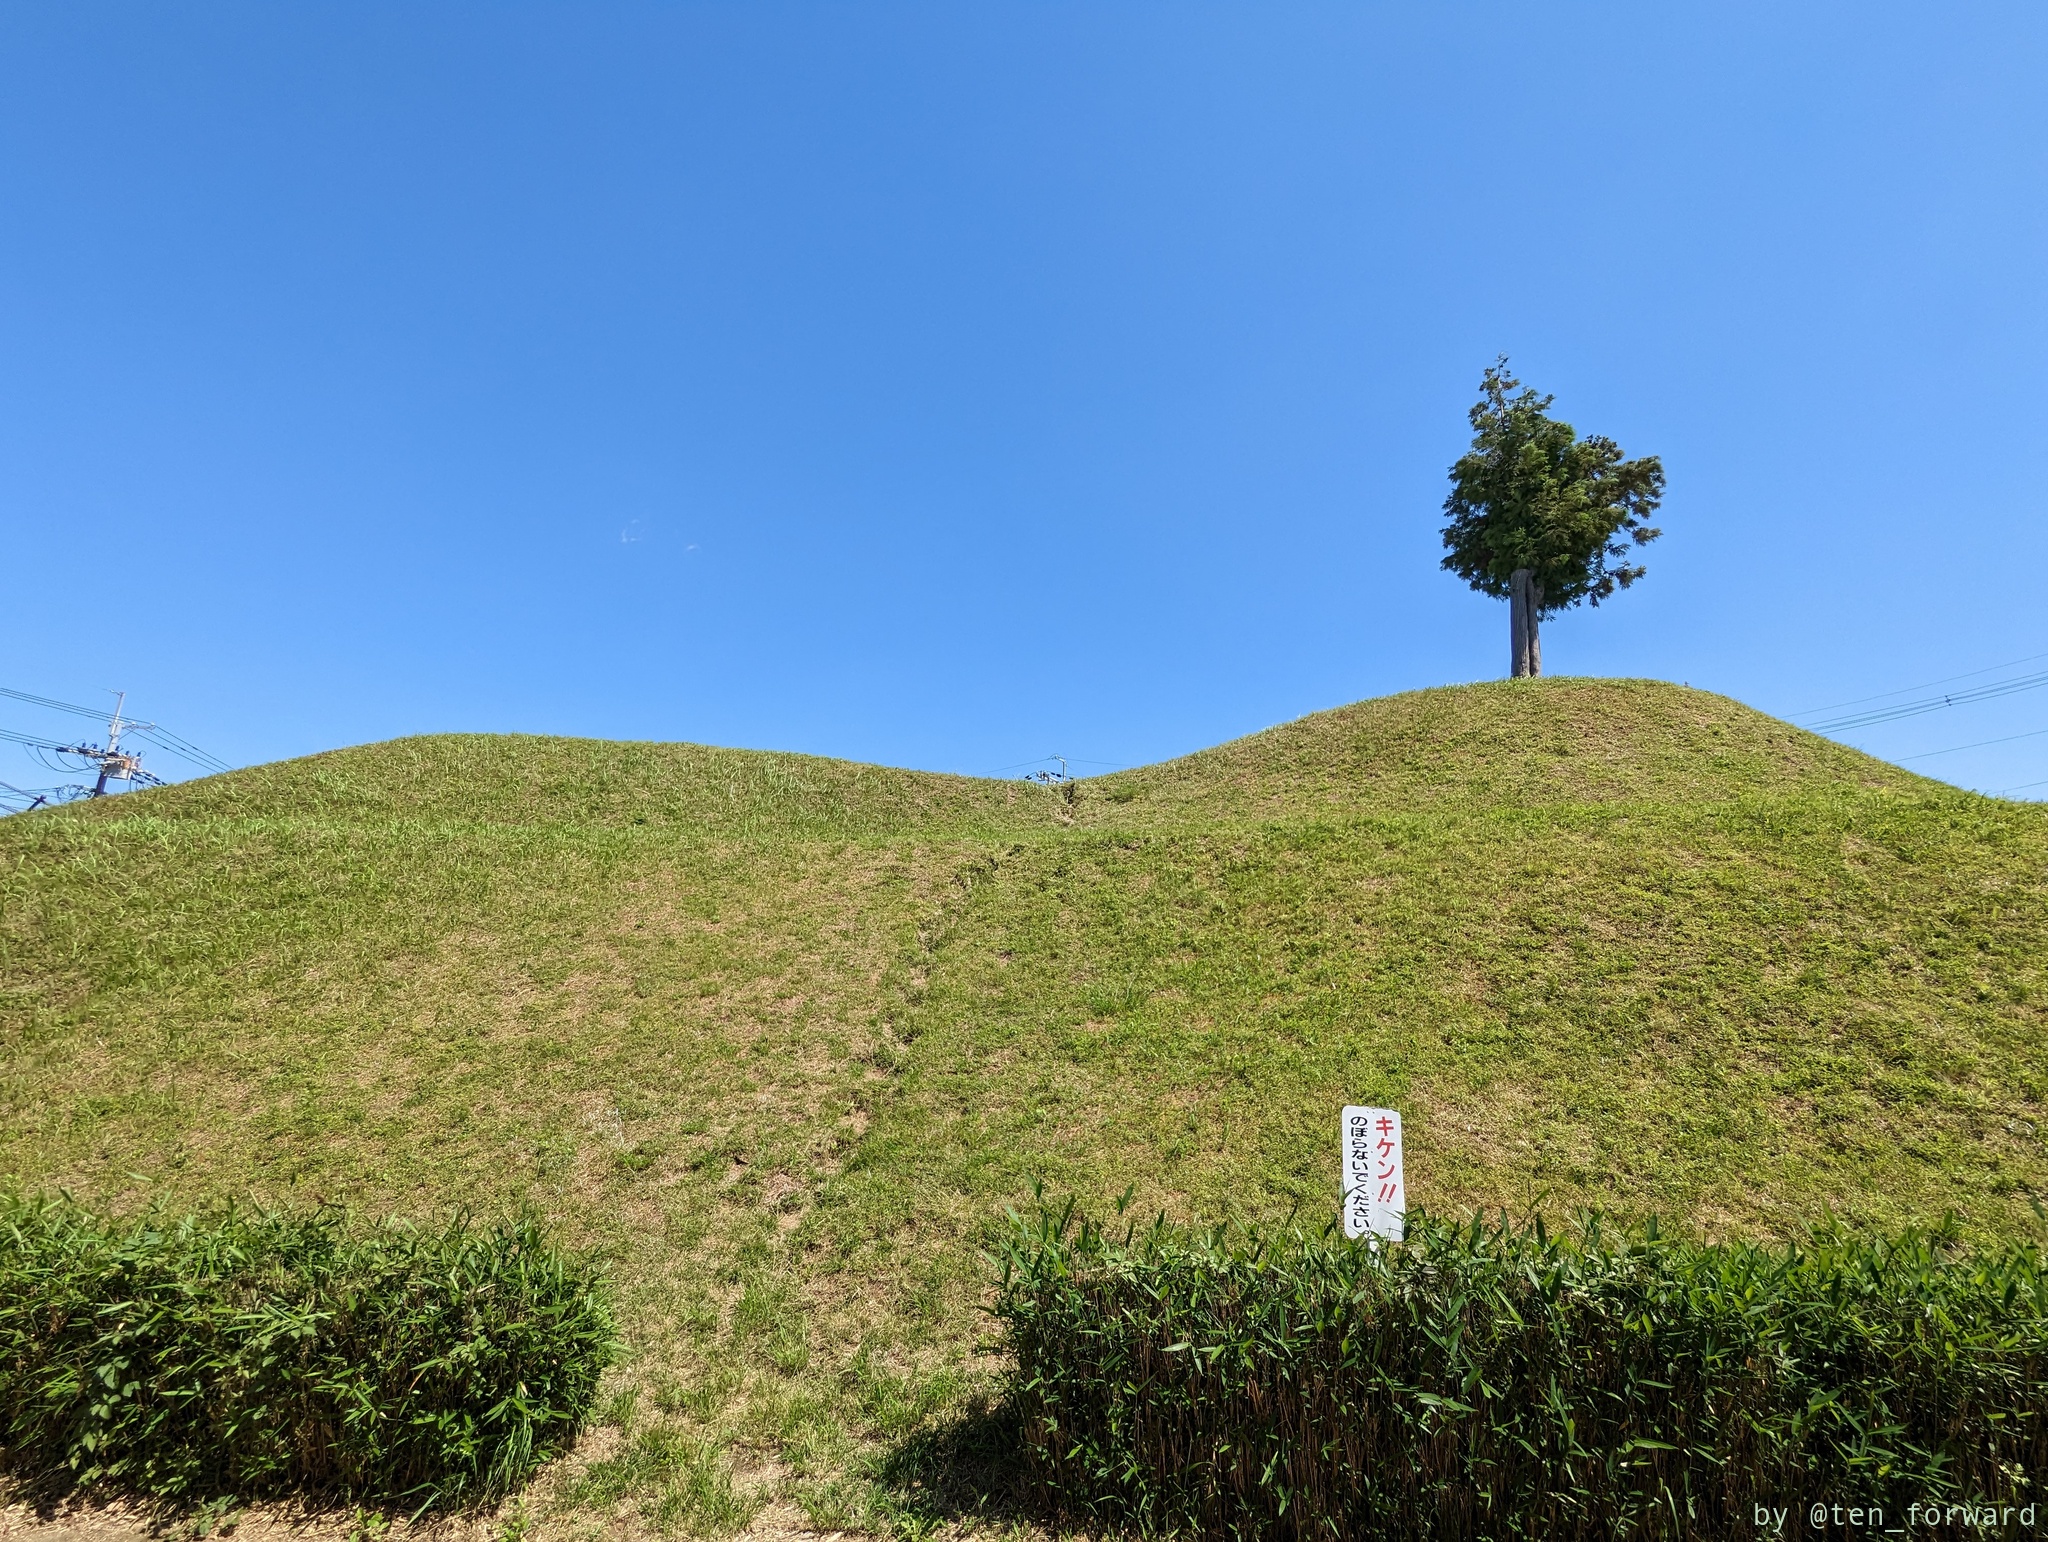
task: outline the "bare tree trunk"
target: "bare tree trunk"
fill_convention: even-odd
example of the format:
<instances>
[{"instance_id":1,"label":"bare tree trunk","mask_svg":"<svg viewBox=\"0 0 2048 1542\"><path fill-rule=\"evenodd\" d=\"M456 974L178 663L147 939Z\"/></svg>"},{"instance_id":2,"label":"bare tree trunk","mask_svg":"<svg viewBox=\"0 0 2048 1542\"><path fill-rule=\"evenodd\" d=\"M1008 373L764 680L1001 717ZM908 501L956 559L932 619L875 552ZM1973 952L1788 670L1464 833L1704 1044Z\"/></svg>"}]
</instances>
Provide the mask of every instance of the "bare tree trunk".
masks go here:
<instances>
[{"instance_id":1,"label":"bare tree trunk","mask_svg":"<svg viewBox=\"0 0 2048 1542\"><path fill-rule=\"evenodd\" d=\"M1544 593L1542 584L1534 578L1532 573L1528 583L1525 614L1527 631L1527 674L1531 677L1540 677L1542 673L1540 637L1540 623Z\"/></svg>"},{"instance_id":2,"label":"bare tree trunk","mask_svg":"<svg viewBox=\"0 0 2048 1542\"><path fill-rule=\"evenodd\" d=\"M1524 678L1532 673L1529 645L1532 629L1530 625L1531 569L1517 569L1510 577L1511 678Z\"/></svg>"}]
</instances>

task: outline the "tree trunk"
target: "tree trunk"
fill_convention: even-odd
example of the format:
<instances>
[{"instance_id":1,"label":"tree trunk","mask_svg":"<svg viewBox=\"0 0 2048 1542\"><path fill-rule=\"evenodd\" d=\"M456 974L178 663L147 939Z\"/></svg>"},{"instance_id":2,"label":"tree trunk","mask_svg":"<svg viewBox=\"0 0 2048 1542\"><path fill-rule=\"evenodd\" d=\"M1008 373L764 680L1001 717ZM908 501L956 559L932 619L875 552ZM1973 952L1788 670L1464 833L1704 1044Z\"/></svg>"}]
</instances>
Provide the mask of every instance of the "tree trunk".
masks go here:
<instances>
[{"instance_id":1,"label":"tree trunk","mask_svg":"<svg viewBox=\"0 0 2048 1542\"><path fill-rule=\"evenodd\" d=\"M1510 577L1511 675L1514 679L1541 675L1541 662L1539 629L1543 590L1530 569L1518 569Z\"/></svg>"},{"instance_id":2,"label":"tree trunk","mask_svg":"<svg viewBox=\"0 0 2048 1542\"><path fill-rule=\"evenodd\" d=\"M1531 573L1529 569L1517 569L1510 577L1511 678L1526 678L1531 672L1528 643L1530 633L1529 620Z\"/></svg>"}]
</instances>

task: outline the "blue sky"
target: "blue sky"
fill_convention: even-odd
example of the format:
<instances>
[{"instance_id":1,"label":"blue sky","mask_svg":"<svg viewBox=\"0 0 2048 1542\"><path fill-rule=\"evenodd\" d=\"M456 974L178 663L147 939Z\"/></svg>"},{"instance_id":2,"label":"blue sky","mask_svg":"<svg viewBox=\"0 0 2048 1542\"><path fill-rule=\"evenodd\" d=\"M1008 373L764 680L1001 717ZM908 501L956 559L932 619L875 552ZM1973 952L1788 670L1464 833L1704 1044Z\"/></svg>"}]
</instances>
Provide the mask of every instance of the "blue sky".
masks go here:
<instances>
[{"instance_id":1,"label":"blue sky","mask_svg":"<svg viewBox=\"0 0 2048 1542\"><path fill-rule=\"evenodd\" d=\"M1549 671L1682 679L1787 715L2048 652L2041 591L2047 561L2048 13L2037 6L265 5L0 8L0 685L81 702L124 687L136 709L236 763L447 728L697 740L986 773L1065 753L1080 772L1159 759L1356 698L1504 672L1506 614L1438 569L1440 505L1481 369L1501 351L1579 427L1664 458L1670 488L1643 586L1545 628ZM1987 791L2048 779L2048 734L1938 756L1927 752L2048 728L2048 689L1873 726L1852 742ZM0 780L48 777L0 745ZM0 727L64 728L16 702Z\"/></svg>"}]
</instances>

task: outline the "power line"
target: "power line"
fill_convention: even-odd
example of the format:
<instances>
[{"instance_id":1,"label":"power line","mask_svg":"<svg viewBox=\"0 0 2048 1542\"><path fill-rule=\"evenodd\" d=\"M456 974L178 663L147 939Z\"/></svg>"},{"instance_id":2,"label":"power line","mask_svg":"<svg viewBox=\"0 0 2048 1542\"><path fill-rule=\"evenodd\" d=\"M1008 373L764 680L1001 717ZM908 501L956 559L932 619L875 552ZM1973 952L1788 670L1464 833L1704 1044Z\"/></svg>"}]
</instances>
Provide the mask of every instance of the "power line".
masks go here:
<instances>
[{"instance_id":1,"label":"power line","mask_svg":"<svg viewBox=\"0 0 2048 1542\"><path fill-rule=\"evenodd\" d=\"M114 753L120 733L125 732L141 738L207 772L218 774L233 770L230 764L153 722L123 720L118 705L109 726L109 743L105 753ZM44 708L101 720L103 715L100 710L1 686L0 696ZM38 740L33 742L41 747L76 752L73 747Z\"/></svg>"},{"instance_id":2,"label":"power line","mask_svg":"<svg viewBox=\"0 0 2048 1542\"><path fill-rule=\"evenodd\" d=\"M233 769L230 764L153 725L133 729L137 735L210 773L224 773Z\"/></svg>"},{"instance_id":3,"label":"power line","mask_svg":"<svg viewBox=\"0 0 2048 1542\"><path fill-rule=\"evenodd\" d=\"M132 786L166 786L162 778L144 769L136 740L151 744L213 773L230 769L226 763L155 724L123 717L126 692L116 692L117 701L107 721L105 743L65 743L0 728L0 740L22 744L40 764L63 775L97 775L90 787L81 782L52 790L46 795L7 789L28 800L27 808L80 796L95 798L108 794L110 781ZM99 713L79 705L0 686L0 697L46 709L99 718ZM129 747L122 747L122 734L130 735ZM59 757L57 765L50 762L51 755Z\"/></svg>"},{"instance_id":4,"label":"power line","mask_svg":"<svg viewBox=\"0 0 2048 1542\"><path fill-rule=\"evenodd\" d=\"M1879 708L1808 726L1815 733L1835 733L1857 729L1956 706L1995 698L2048 686L2048 670L2009 680L1885 708Z\"/></svg>"},{"instance_id":5,"label":"power line","mask_svg":"<svg viewBox=\"0 0 2048 1542\"><path fill-rule=\"evenodd\" d=\"M1964 750L1995 745L2048 734L2048 729L2039 729L2023 733L1929 752L1895 758L1901 763L1908 761L1935 757Z\"/></svg>"},{"instance_id":6,"label":"power line","mask_svg":"<svg viewBox=\"0 0 2048 1542\"><path fill-rule=\"evenodd\" d=\"M1078 764L1099 766L1109 770L1129 769L1122 763L1102 762L1081 757L1061 756L1055 753L995 769L985 774L991 777L1028 766L1036 766L1051 760L1060 760Z\"/></svg>"},{"instance_id":7,"label":"power line","mask_svg":"<svg viewBox=\"0 0 2048 1542\"><path fill-rule=\"evenodd\" d=\"M0 738L9 741L40 749L61 752L70 747L56 742L18 733L10 730L0 729Z\"/></svg>"},{"instance_id":8,"label":"power line","mask_svg":"<svg viewBox=\"0 0 2048 1542\"><path fill-rule=\"evenodd\" d=\"M63 786L34 789L25 789L0 781L0 799L10 796L24 800L21 807L9 812L27 812L48 803L69 801L78 789Z\"/></svg>"},{"instance_id":9,"label":"power line","mask_svg":"<svg viewBox=\"0 0 2048 1542\"><path fill-rule=\"evenodd\" d=\"M0 696L10 698L46 708L68 712L92 718L96 721L103 719L103 714L99 709L84 707L0 686Z\"/></svg>"},{"instance_id":10,"label":"power line","mask_svg":"<svg viewBox=\"0 0 2048 1542\"><path fill-rule=\"evenodd\" d=\"M1883 700L1899 695L1985 674L2048 657L2048 652L2018 659L1930 682L1864 697L1804 710L1788 715L1793 720L1868 702Z\"/></svg>"}]
</instances>

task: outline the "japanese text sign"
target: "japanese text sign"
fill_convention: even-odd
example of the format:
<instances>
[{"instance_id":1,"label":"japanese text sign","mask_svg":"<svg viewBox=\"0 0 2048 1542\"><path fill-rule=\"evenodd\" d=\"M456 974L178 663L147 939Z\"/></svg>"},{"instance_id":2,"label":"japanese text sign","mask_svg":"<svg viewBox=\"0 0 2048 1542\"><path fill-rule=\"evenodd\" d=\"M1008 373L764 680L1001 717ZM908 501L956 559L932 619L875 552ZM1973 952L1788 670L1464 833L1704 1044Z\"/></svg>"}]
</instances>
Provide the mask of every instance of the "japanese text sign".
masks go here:
<instances>
[{"instance_id":1,"label":"japanese text sign","mask_svg":"<svg viewBox=\"0 0 2048 1542\"><path fill-rule=\"evenodd\" d=\"M1402 1240L1406 1205L1401 1118L1395 1110L1346 1105L1341 1116L1344 1231L1348 1239L1369 1236L1396 1241Z\"/></svg>"}]
</instances>

